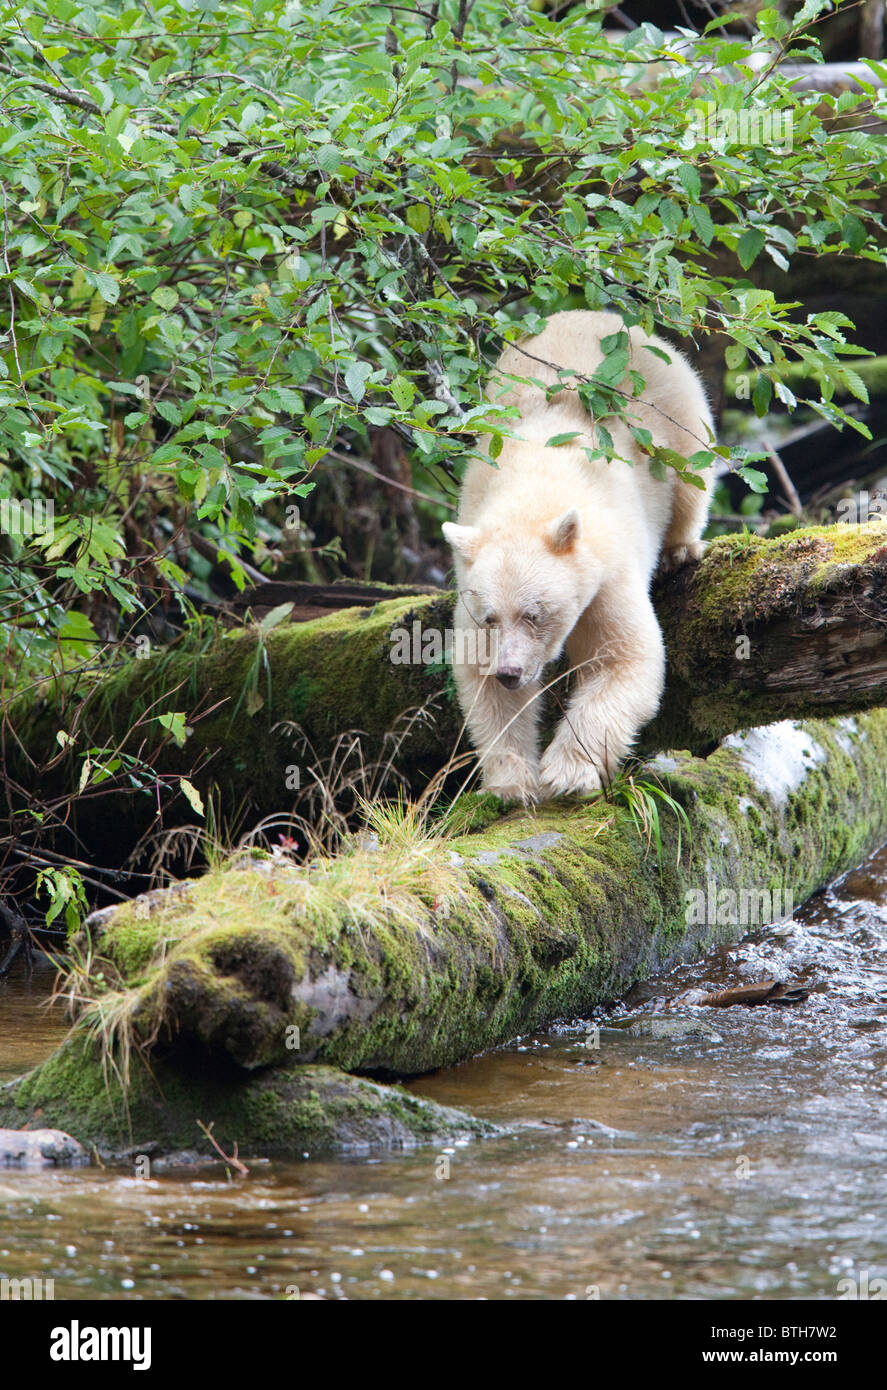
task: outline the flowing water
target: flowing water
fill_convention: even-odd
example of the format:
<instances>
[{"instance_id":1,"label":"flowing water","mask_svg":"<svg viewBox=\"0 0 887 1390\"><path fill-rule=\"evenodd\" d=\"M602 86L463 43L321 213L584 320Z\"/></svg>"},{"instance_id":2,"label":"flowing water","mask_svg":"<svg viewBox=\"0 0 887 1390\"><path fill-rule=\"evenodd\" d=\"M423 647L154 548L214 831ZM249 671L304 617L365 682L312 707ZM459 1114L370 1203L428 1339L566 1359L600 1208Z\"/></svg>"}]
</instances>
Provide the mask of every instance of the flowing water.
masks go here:
<instances>
[{"instance_id":1,"label":"flowing water","mask_svg":"<svg viewBox=\"0 0 887 1390\"><path fill-rule=\"evenodd\" d=\"M610 1014L520 1040L462 1066L410 1083L414 1092L475 1111L509 1128L501 1139L366 1159L251 1164L249 1176L228 1181L222 1168L208 1166L145 1178L95 1168L27 1174L0 1170L0 1276L55 1279L55 1298L282 1298L308 1294L350 1299L836 1298L887 1273L887 848L814 900L794 919L638 988ZM52 984L50 971L0 984L0 1079L18 1074L52 1050L63 1028L40 1004ZM808 984L812 991L804 1004L723 1009L663 1005L693 987L717 989L774 976Z\"/></svg>"}]
</instances>

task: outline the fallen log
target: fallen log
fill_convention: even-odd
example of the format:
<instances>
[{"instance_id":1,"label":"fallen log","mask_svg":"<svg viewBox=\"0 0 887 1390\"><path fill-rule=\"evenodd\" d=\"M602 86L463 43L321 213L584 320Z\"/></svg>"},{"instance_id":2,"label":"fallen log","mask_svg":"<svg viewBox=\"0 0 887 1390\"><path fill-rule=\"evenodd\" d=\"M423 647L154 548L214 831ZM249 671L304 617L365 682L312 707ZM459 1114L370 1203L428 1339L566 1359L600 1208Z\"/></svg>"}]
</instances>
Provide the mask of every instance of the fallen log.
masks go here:
<instances>
[{"instance_id":1,"label":"fallen log","mask_svg":"<svg viewBox=\"0 0 887 1390\"><path fill-rule=\"evenodd\" d=\"M392 758L406 711L421 709L396 752L397 772L411 790L420 792L459 746L462 726L445 658L453 595L416 596L407 595L311 621L227 632L210 623L143 660L131 660L90 688L74 678L14 704L8 715L7 770L21 809L6 826L24 848L46 834L47 816L38 827L31 812L37 788L61 821L53 848L118 863L144 834L197 818L181 796L169 805L181 777L190 778L205 798L216 787L219 813L230 822L238 812L245 827L261 816L287 812L317 777L328 777L347 730L362 731L362 755L368 765ZM864 525L811 528L772 541L737 534L712 542L702 562L656 584L655 601L668 648L667 688L659 714L640 737L643 754L670 747L703 753L728 733L785 718L849 713L887 703L887 524L882 519ZM152 774L141 794L114 792L128 785L128 766L113 777L80 781L89 749L140 758ZM190 732L180 748L158 716L179 712ZM59 749L60 728L72 739ZM92 752L92 766L109 762Z\"/></svg>"},{"instance_id":2,"label":"fallen log","mask_svg":"<svg viewBox=\"0 0 887 1390\"><path fill-rule=\"evenodd\" d=\"M868 709L887 702L887 522L881 519L859 526L843 525L797 531L777 541L732 536L715 546L699 567L681 574L657 591L657 609L666 637L669 664L666 694L659 714L642 735L643 748L683 747L698 750L734 731L778 719Z\"/></svg>"},{"instance_id":3,"label":"fallen log","mask_svg":"<svg viewBox=\"0 0 887 1390\"><path fill-rule=\"evenodd\" d=\"M226 1149L236 1139L242 1154L302 1152L309 1121L328 1148L355 1124L355 1108L335 1099L336 1071L325 1073L334 1089L327 1102L312 1075L318 1065L373 1075L407 1076L442 1067L559 1019L583 1018L642 979L787 915L813 891L856 863L887 836L887 710L835 721L788 722L732 738L705 760L683 754L659 760L656 769L687 818L661 810L662 852L658 856L622 800L563 803L484 822L492 797L473 803L477 828L454 836L393 833L375 842L359 838L340 856L300 866L282 856L240 857L196 880L93 916L75 946L82 962L70 991L80 1015L72 1040L32 1074L0 1090L0 1125L20 1127L36 1118L114 1153L128 1142L180 1145L199 1119L212 1124ZM97 1019L115 1020L104 1028L105 1066L95 1040ZM119 1085L129 1057L132 1080L127 1103ZM387 1092L372 1105L402 1104Z\"/></svg>"}]
</instances>

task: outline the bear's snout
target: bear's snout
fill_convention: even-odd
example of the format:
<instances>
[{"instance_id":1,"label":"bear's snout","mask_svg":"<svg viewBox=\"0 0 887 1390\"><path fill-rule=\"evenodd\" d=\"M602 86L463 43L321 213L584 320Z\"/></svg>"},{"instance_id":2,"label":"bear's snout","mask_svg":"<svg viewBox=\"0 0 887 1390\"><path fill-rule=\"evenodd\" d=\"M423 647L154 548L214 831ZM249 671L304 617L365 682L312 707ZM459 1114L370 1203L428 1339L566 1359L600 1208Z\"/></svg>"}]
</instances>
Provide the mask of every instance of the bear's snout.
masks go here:
<instances>
[{"instance_id":1,"label":"bear's snout","mask_svg":"<svg viewBox=\"0 0 887 1390\"><path fill-rule=\"evenodd\" d=\"M496 679L504 688L512 690L518 688L523 672L522 667L511 665L503 665L496 673Z\"/></svg>"}]
</instances>

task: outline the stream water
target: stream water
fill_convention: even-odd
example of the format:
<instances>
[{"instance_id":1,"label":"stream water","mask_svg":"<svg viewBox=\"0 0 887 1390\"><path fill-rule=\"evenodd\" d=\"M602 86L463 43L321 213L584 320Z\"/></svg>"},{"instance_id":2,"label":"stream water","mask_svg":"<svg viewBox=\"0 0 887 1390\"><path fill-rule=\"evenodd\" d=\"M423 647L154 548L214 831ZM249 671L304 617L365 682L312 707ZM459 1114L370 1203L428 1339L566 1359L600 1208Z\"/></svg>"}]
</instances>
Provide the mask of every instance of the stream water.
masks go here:
<instances>
[{"instance_id":1,"label":"stream water","mask_svg":"<svg viewBox=\"0 0 887 1390\"><path fill-rule=\"evenodd\" d=\"M475 1111L510 1128L494 1141L350 1160L250 1164L249 1176L228 1181L221 1167L181 1170L148 1178L97 1169L0 1172L0 1276L53 1278L55 1298L267 1298L314 1294L330 1299L836 1298L887 1273L887 848L813 900L794 919L640 987L609 1014L525 1038L457 1068L412 1082L412 1091ZM0 1080L19 1074L55 1047L64 1025L43 1007L53 972L44 967L0 985ZM693 987L719 988L774 976L810 985L808 1001L790 1006L668 1009L662 1004Z\"/></svg>"}]
</instances>

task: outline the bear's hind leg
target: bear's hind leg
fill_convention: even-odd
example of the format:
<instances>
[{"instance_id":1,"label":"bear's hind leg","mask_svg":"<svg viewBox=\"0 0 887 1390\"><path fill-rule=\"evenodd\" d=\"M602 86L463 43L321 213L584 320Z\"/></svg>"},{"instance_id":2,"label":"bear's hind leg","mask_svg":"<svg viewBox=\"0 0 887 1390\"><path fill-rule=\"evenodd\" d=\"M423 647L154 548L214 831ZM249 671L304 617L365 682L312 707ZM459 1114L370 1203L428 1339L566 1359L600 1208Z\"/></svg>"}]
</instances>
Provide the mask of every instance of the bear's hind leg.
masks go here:
<instances>
[{"instance_id":1,"label":"bear's hind leg","mask_svg":"<svg viewBox=\"0 0 887 1390\"><path fill-rule=\"evenodd\" d=\"M704 489L693 486L678 478L674 481L671 516L662 547L659 565L661 571L668 572L679 568L690 560L700 560L704 551L704 543L701 538L706 526L714 481L713 473L709 472L699 475L707 483Z\"/></svg>"}]
</instances>

